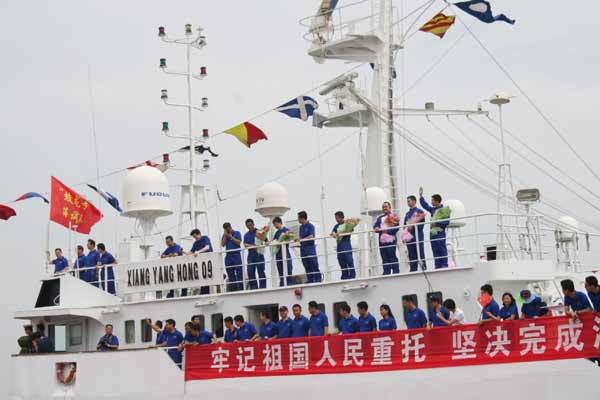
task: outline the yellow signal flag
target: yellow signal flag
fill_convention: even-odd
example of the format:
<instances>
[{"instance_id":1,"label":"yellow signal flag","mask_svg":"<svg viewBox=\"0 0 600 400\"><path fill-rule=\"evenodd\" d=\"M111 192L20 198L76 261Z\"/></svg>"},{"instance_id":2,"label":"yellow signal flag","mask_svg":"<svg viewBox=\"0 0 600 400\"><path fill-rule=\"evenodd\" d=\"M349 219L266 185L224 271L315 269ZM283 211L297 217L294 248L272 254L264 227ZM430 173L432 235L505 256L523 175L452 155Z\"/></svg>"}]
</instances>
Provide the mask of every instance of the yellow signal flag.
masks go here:
<instances>
[{"instance_id":1,"label":"yellow signal flag","mask_svg":"<svg viewBox=\"0 0 600 400\"><path fill-rule=\"evenodd\" d=\"M454 24L455 20L455 16L447 16L441 12L432 18L419 29L420 31L432 33L442 39L450 27Z\"/></svg>"}]
</instances>

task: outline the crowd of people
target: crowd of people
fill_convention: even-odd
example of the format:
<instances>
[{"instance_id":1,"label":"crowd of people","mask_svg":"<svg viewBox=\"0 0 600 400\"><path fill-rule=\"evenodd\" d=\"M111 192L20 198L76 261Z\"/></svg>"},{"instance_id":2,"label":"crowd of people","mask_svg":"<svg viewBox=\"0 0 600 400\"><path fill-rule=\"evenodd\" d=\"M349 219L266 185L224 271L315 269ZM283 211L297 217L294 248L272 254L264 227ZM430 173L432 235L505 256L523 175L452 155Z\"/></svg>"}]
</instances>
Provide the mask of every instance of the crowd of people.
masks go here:
<instances>
[{"instance_id":1,"label":"crowd of people","mask_svg":"<svg viewBox=\"0 0 600 400\"><path fill-rule=\"evenodd\" d=\"M321 282L323 278L317 253L315 227L309 220L306 210L296 213L299 226L297 234L290 231L278 216L271 221L274 232L270 240L266 236L269 226L258 230L253 219L249 218L245 221L247 232L243 235L228 222L224 223L220 244L225 251L224 261L229 291L243 290L245 286L242 256L242 248L247 249L246 272L248 289L266 288L265 259L265 246L273 244L272 252L279 276L279 286L294 285L293 264L289 243L298 242L307 283ZM55 274L81 269L78 273L81 279L103 289L106 282L108 293L115 293L114 271L112 267L102 267L118 262L107 250L102 242L97 245L93 239L87 241L88 255L82 245L77 246L77 257L70 266L59 247L55 251L55 259L51 261L55 268ZM401 239L406 245L411 273L426 268L424 245L424 228L425 212L417 206L417 197L408 195L407 204L409 209L404 218ZM401 226L399 217L392 213L391 202L382 203L382 213L376 219L372 229L377 233L384 275L400 273L397 251L397 239ZM432 215L430 230L430 241L436 269L449 267L445 232L449 219L440 219L438 214L443 208L442 197L438 194L431 195L431 205L423 197L423 189L419 188L420 205ZM336 222L330 234L336 241L337 258L343 280L356 278L351 237L355 225L345 216L343 211L337 211L334 215ZM190 250L186 251L169 236L165 237L166 247L162 254L162 258L213 252L213 247L210 238L202 234L199 229L193 229L190 234L194 241ZM209 287L201 287L200 294L209 293ZM188 290L182 288L181 295L186 297ZM175 292L171 291L167 296L171 298Z\"/></svg>"}]
</instances>

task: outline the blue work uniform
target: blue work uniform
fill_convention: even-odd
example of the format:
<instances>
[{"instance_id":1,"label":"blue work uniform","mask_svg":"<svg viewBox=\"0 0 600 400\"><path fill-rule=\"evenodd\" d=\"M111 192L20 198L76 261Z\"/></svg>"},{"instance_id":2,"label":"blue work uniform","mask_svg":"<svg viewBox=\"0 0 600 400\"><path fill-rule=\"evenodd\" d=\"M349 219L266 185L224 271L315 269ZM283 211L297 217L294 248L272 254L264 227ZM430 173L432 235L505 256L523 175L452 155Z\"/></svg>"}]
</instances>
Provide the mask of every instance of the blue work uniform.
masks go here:
<instances>
[{"instance_id":1,"label":"blue work uniform","mask_svg":"<svg viewBox=\"0 0 600 400\"><path fill-rule=\"evenodd\" d=\"M291 338L292 336L293 323L292 319L288 317L286 320L281 319L277 322L278 338L284 339L285 338Z\"/></svg>"},{"instance_id":2,"label":"blue work uniform","mask_svg":"<svg viewBox=\"0 0 600 400\"><path fill-rule=\"evenodd\" d=\"M420 262L422 270L426 270L426 264L424 246L424 225L417 225L416 233L415 230L415 226L409 226L410 233L414 236L412 239L406 243L408 254L410 270L412 272L418 271ZM406 214L404 220L404 225L407 225L414 214L424 214L423 210L417 207L412 207Z\"/></svg>"},{"instance_id":3,"label":"blue work uniform","mask_svg":"<svg viewBox=\"0 0 600 400\"><path fill-rule=\"evenodd\" d=\"M84 280L83 274L84 275L86 271L79 271L80 268L85 268L86 264L86 257L83 253L82 255L78 256L74 263L73 267L76 272L75 272L80 279Z\"/></svg>"},{"instance_id":4,"label":"blue work uniform","mask_svg":"<svg viewBox=\"0 0 600 400\"><path fill-rule=\"evenodd\" d=\"M399 273L399 265L396 250L397 243L396 236L400 228L394 228L392 229L388 229L379 232L379 248L383 266L383 274L386 275ZM382 214L377 217L373 226L374 229L381 228L383 220L388 217L389 214ZM393 242L387 243L381 243L381 236L385 233L394 237Z\"/></svg>"},{"instance_id":5,"label":"blue work uniform","mask_svg":"<svg viewBox=\"0 0 600 400\"><path fill-rule=\"evenodd\" d=\"M255 248L249 248L247 251L247 269L249 289L266 288L265 261L265 257ZM247 245L254 246L256 243L256 236L257 228L253 230L245 233L243 242ZM256 277L257 273L258 275L258 283Z\"/></svg>"},{"instance_id":6,"label":"blue work uniform","mask_svg":"<svg viewBox=\"0 0 600 400\"><path fill-rule=\"evenodd\" d=\"M180 245L174 243L173 246L169 246L163 251L162 256L171 256L173 253L177 256L182 256L183 254L183 250ZM173 289L168 292L166 297L169 298L173 298L175 294L175 292ZM186 289L182 289L181 294L183 296L187 296L187 287Z\"/></svg>"},{"instance_id":7,"label":"blue work uniform","mask_svg":"<svg viewBox=\"0 0 600 400\"><path fill-rule=\"evenodd\" d=\"M521 308L521 311L525 318L529 319L543 316L548 313L547 304L538 297L536 297L528 303L524 303Z\"/></svg>"},{"instance_id":8,"label":"blue work uniform","mask_svg":"<svg viewBox=\"0 0 600 400\"><path fill-rule=\"evenodd\" d=\"M277 335L278 335L278 331L277 326L273 321L269 321L268 323L260 325L260 332L259 334L261 338L272 338Z\"/></svg>"},{"instance_id":9,"label":"blue work uniform","mask_svg":"<svg viewBox=\"0 0 600 400\"><path fill-rule=\"evenodd\" d=\"M204 253L213 252L213 248L209 236L201 236L198 240L194 241L194 242L190 251L194 253L197 252L207 246L208 246L208 250ZM200 289L200 294L209 294L210 290L209 286L202 286ZM187 295L187 289L182 289L182 296Z\"/></svg>"},{"instance_id":10,"label":"blue work uniform","mask_svg":"<svg viewBox=\"0 0 600 400\"><path fill-rule=\"evenodd\" d=\"M435 308L432 308L429 312L429 320L431 323L433 327L443 327L447 326L445 322L440 319L437 315ZM449 320L450 315L449 311L442 306L440 308L440 312L445 319Z\"/></svg>"},{"instance_id":11,"label":"blue work uniform","mask_svg":"<svg viewBox=\"0 0 600 400\"><path fill-rule=\"evenodd\" d=\"M240 327L238 327L238 340L242 341L246 341L250 339L255 335L257 334L257 331L254 325L248 322L244 322L244 324Z\"/></svg>"},{"instance_id":12,"label":"blue work uniform","mask_svg":"<svg viewBox=\"0 0 600 400\"><path fill-rule=\"evenodd\" d=\"M105 289L105 279L107 282L107 291L112 294L116 294L115 285L115 277L113 267L109 267L101 268L100 275L101 286L104 291ZM105 251L101 256L99 261L101 265L108 265L116 263L116 259L109 252Z\"/></svg>"},{"instance_id":13,"label":"blue work uniform","mask_svg":"<svg viewBox=\"0 0 600 400\"><path fill-rule=\"evenodd\" d=\"M300 252L302 263L305 269L308 283L322 282L321 272L320 274L315 241L313 240L300 241ZM300 225L299 230L299 237L301 240L310 236L315 237L315 228L313 224L309 222Z\"/></svg>"},{"instance_id":14,"label":"blue work uniform","mask_svg":"<svg viewBox=\"0 0 600 400\"><path fill-rule=\"evenodd\" d=\"M359 330L360 332L364 332L377 331L377 322L375 318L372 314L368 313L365 317L361 316L359 316L358 320L359 326Z\"/></svg>"},{"instance_id":15,"label":"blue work uniform","mask_svg":"<svg viewBox=\"0 0 600 400\"><path fill-rule=\"evenodd\" d=\"M243 282L243 264L241 254L241 243L237 244L234 243L233 238L242 241L242 237L240 232L234 230L230 233L232 237L228 237L225 242L225 248L227 252L225 256L225 264L229 285L232 291L236 291L243 290L244 285Z\"/></svg>"},{"instance_id":16,"label":"blue work uniform","mask_svg":"<svg viewBox=\"0 0 600 400\"><path fill-rule=\"evenodd\" d=\"M443 221L437 222L430 224L430 239L431 247L434 258L435 269L444 268L448 268L448 255L446 243L446 229L450 221ZM443 203L436 207L432 206L422 197L420 197L420 205L431 214L432 218L438 209L443 208ZM434 227L441 229L437 234L431 231Z\"/></svg>"},{"instance_id":17,"label":"blue work uniform","mask_svg":"<svg viewBox=\"0 0 600 400\"><path fill-rule=\"evenodd\" d=\"M289 248L289 244L284 245L286 246L280 245L275 256L277 269L280 277L279 286L284 286L284 278L283 255L284 250L286 254L287 271L285 285L289 286L293 285L293 268L291 256ZM279 240L280 236L284 233L288 232L290 230L284 226L275 232L274 236L274 240Z\"/></svg>"},{"instance_id":18,"label":"blue work uniform","mask_svg":"<svg viewBox=\"0 0 600 400\"><path fill-rule=\"evenodd\" d=\"M92 284L97 287L99 286L96 277L96 267L100 259L100 254L96 249L92 249L88 254L85 261L85 266L87 269L80 274L80 279Z\"/></svg>"},{"instance_id":19,"label":"blue work uniform","mask_svg":"<svg viewBox=\"0 0 600 400\"><path fill-rule=\"evenodd\" d=\"M405 321L408 329L412 329L423 328L427 323L427 318L424 311L419 308L415 308L415 309L411 311L406 308L405 315Z\"/></svg>"},{"instance_id":20,"label":"blue work uniform","mask_svg":"<svg viewBox=\"0 0 600 400\"><path fill-rule=\"evenodd\" d=\"M498 315L502 320L506 320L510 318L513 314L514 316L514 320L519 320L519 314L517 306L514 303L507 307L504 304L499 310Z\"/></svg>"},{"instance_id":21,"label":"blue work uniform","mask_svg":"<svg viewBox=\"0 0 600 400\"><path fill-rule=\"evenodd\" d=\"M310 332L310 336L324 336L325 328L328 327L328 319L325 313L319 311L310 317L309 324Z\"/></svg>"},{"instance_id":22,"label":"blue work uniform","mask_svg":"<svg viewBox=\"0 0 600 400\"><path fill-rule=\"evenodd\" d=\"M164 342L165 340L165 339L164 335L166 330L164 329L157 333L156 337L155 344L158 345Z\"/></svg>"},{"instance_id":23,"label":"blue work uniform","mask_svg":"<svg viewBox=\"0 0 600 400\"><path fill-rule=\"evenodd\" d=\"M111 351L116 349L109 348L107 345L117 346L119 345L119 341L116 335L105 335L100 338L100 339L98 343L101 346L97 349L100 351Z\"/></svg>"},{"instance_id":24,"label":"blue work uniform","mask_svg":"<svg viewBox=\"0 0 600 400\"><path fill-rule=\"evenodd\" d=\"M198 343L201 344L208 344L212 343L213 336L214 336L213 332L206 330L201 330L197 338L198 338Z\"/></svg>"},{"instance_id":25,"label":"blue work uniform","mask_svg":"<svg viewBox=\"0 0 600 400\"><path fill-rule=\"evenodd\" d=\"M483 308L481 315L481 320L486 320L491 318L487 315L487 312L489 312L493 315L497 317L499 316L499 306L497 302L492 298L490 302L487 306Z\"/></svg>"},{"instance_id":26,"label":"blue work uniform","mask_svg":"<svg viewBox=\"0 0 600 400\"><path fill-rule=\"evenodd\" d=\"M341 269L341 280L354 279L356 276L352 252L351 235L344 235L337 238L337 259ZM333 227L332 232L337 234L340 222Z\"/></svg>"},{"instance_id":27,"label":"blue work uniform","mask_svg":"<svg viewBox=\"0 0 600 400\"><path fill-rule=\"evenodd\" d=\"M577 291L575 293L575 299L567 296L564 297L564 306L570 306L572 311L579 311L584 310L587 308L593 309L592 305L587 296L583 292Z\"/></svg>"},{"instance_id":28,"label":"blue work uniform","mask_svg":"<svg viewBox=\"0 0 600 400\"><path fill-rule=\"evenodd\" d=\"M600 312L600 290L598 290L597 294L592 291L588 291L588 296L593 306L594 311L599 312Z\"/></svg>"},{"instance_id":29,"label":"blue work uniform","mask_svg":"<svg viewBox=\"0 0 600 400\"><path fill-rule=\"evenodd\" d=\"M390 316L387 317L389 318L383 318L379 320L379 330L382 331L391 330L395 330L397 329L397 325L394 317Z\"/></svg>"},{"instance_id":30,"label":"blue work uniform","mask_svg":"<svg viewBox=\"0 0 600 400\"><path fill-rule=\"evenodd\" d=\"M68 268L68 260L63 256L62 256L51 261L53 265L54 263L55 269L54 273L58 273L62 271L67 268Z\"/></svg>"},{"instance_id":31,"label":"blue work uniform","mask_svg":"<svg viewBox=\"0 0 600 400\"><path fill-rule=\"evenodd\" d=\"M292 337L296 338L299 337L304 337L308 336L309 331L310 327L310 321L304 316L302 315L296 318L296 316L292 321Z\"/></svg>"},{"instance_id":32,"label":"blue work uniform","mask_svg":"<svg viewBox=\"0 0 600 400\"><path fill-rule=\"evenodd\" d=\"M350 315L346 318L341 318L339 322L339 331L343 334L349 334L359 332L359 323L357 318L352 315Z\"/></svg>"},{"instance_id":33,"label":"blue work uniform","mask_svg":"<svg viewBox=\"0 0 600 400\"><path fill-rule=\"evenodd\" d=\"M181 332L175 329L173 332L169 332L166 328L163 332L163 343L165 343L167 347L176 347L183 342L184 338ZM174 362L180 366L182 362L182 354L177 348L172 349L166 350L168 354Z\"/></svg>"},{"instance_id":34,"label":"blue work uniform","mask_svg":"<svg viewBox=\"0 0 600 400\"><path fill-rule=\"evenodd\" d=\"M230 329L226 329L224 335L224 342L229 343L239 340L239 333L238 329L234 327L233 331Z\"/></svg>"}]
</instances>

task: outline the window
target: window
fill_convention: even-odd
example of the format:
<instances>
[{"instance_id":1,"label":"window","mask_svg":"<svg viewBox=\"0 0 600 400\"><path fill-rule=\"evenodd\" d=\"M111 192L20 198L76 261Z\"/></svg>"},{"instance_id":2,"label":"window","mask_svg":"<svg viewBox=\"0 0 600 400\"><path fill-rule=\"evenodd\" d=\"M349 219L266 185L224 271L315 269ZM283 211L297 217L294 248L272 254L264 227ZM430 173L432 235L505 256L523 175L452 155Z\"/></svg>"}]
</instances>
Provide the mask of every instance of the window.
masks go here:
<instances>
[{"instance_id":1,"label":"window","mask_svg":"<svg viewBox=\"0 0 600 400\"><path fill-rule=\"evenodd\" d=\"M200 328L200 330L204 330L205 328L205 319L204 315L193 315L191 318L191 322L199 324Z\"/></svg>"},{"instance_id":2,"label":"window","mask_svg":"<svg viewBox=\"0 0 600 400\"><path fill-rule=\"evenodd\" d=\"M345 301L341 301L343 302L339 302L333 303L333 313L334 323L335 327L339 330L339 323L341 319L341 317L339 313L339 308L343 305L348 303Z\"/></svg>"},{"instance_id":3,"label":"window","mask_svg":"<svg viewBox=\"0 0 600 400\"><path fill-rule=\"evenodd\" d=\"M66 351L66 325L59 325L49 324L48 327L48 338L53 342L54 346L56 352L62 352Z\"/></svg>"},{"instance_id":4,"label":"window","mask_svg":"<svg viewBox=\"0 0 600 400\"><path fill-rule=\"evenodd\" d=\"M408 297L412 298L416 306L418 307L418 298L416 294L409 294ZM407 323L407 311L406 306L405 308L403 304L403 315L405 323Z\"/></svg>"},{"instance_id":5,"label":"window","mask_svg":"<svg viewBox=\"0 0 600 400\"><path fill-rule=\"evenodd\" d=\"M211 317L211 322L212 332L219 338L223 337L224 333L223 322L223 316L222 312L217 314L213 314Z\"/></svg>"},{"instance_id":6,"label":"window","mask_svg":"<svg viewBox=\"0 0 600 400\"><path fill-rule=\"evenodd\" d=\"M427 313L428 319L432 308L431 303L431 299L432 297L436 297L440 298L440 299L443 304L443 295L441 291L437 291L433 292L430 292L426 294L427 304Z\"/></svg>"},{"instance_id":7,"label":"window","mask_svg":"<svg viewBox=\"0 0 600 400\"><path fill-rule=\"evenodd\" d=\"M125 322L125 343L128 344L135 343L135 321L133 320L128 320L126 321Z\"/></svg>"},{"instance_id":8,"label":"window","mask_svg":"<svg viewBox=\"0 0 600 400\"><path fill-rule=\"evenodd\" d=\"M148 319L143 319L140 321L141 325L141 342L144 343L151 342L152 340L152 329L147 323Z\"/></svg>"},{"instance_id":9,"label":"window","mask_svg":"<svg viewBox=\"0 0 600 400\"><path fill-rule=\"evenodd\" d=\"M69 346L77 346L82 345L83 341L82 326L81 324L74 324L69 326Z\"/></svg>"}]
</instances>

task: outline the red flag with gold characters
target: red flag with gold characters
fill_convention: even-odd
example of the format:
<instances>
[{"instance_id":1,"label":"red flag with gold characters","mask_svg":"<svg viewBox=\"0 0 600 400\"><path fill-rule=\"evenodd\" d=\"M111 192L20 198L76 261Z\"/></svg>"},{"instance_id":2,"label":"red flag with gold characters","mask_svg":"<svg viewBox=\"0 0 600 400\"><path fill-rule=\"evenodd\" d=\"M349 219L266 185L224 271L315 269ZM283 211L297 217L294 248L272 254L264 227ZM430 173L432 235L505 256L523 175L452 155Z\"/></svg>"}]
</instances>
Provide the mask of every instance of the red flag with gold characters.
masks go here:
<instances>
[{"instance_id":1,"label":"red flag with gold characters","mask_svg":"<svg viewBox=\"0 0 600 400\"><path fill-rule=\"evenodd\" d=\"M101 212L92 204L79 194L65 185L54 177L51 177L50 220L82 234L89 234L92 226L102 218Z\"/></svg>"}]
</instances>

